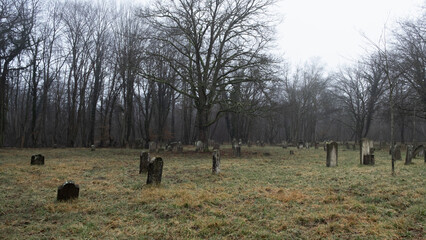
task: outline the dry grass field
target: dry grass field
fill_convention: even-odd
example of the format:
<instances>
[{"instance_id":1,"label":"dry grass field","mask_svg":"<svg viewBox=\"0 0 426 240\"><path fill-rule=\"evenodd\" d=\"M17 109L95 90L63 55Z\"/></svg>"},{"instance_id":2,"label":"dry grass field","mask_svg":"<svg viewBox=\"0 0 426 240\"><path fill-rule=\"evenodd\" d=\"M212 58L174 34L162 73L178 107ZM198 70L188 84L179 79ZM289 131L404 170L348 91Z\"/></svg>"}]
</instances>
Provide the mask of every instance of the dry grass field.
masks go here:
<instances>
[{"instance_id":1,"label":"dry grass field","mask_svg":"<svg viewBox=\"0 0 426 240\"><path fill-rule=\"evenodd\" d=\"M426 235L426 164L419 158L413 160L414 165L405 166L402 160L396 163L396 176L391 176L390 158L386 151L376 151L376 166L359 166L359 152L340 148L338 166L330 169L325 166L326 153L321 149L295 150L295 155L289 155L289 150L276 147L242 147L242 158L233 158L229 145L222 150L221 175L211 175L211 153L194 153L194 148L189 146L181 154L171 153L156 154L164 159L163 181L160 186L146 186L146 174L138 174L140 149L98 149L92 152L88 149L0 149L0 239L423 239ZM57 187L68 180L72 180L80 186L80 197L72 202L56 202ZM44 154L45 166L30 166L30 156L38 153Z\"/></svg>"}]
</instances>

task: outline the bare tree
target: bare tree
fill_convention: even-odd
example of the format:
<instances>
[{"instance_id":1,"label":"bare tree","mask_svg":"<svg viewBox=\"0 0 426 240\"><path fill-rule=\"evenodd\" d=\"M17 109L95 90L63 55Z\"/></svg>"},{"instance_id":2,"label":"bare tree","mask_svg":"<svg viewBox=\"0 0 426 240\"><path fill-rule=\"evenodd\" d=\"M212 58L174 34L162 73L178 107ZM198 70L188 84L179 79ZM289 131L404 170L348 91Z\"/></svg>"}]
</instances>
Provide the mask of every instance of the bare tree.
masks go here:
<instances>
[{"instance_id":1,"label":"bare tree","mask_svg":"<svg viewBox=\"0 0 426 240\"><path fill-rule=\"evenodd\" d=\"M158 41L173 48L176 53L175 57L160 56L162 61L168 63L175 73L188 87L188 92L182 89L158 76L148 76L154 80L168 84L176 91L192 99L197 111L196 123L198 131L198 139L207 144L209 126L216 122L226 109L222 109L211 119L210 114L213 107L220 102L220 92L235 84L252 80L231 77L232 73L256 66L267 60L262 52L270 41L270 20L266 16L268 7L273 4L274 0L253 0L231 1L220 0L212 1L180 0L178 1L156 1L152 10L143 12L139 14L146 19L156 31L156 35L152 37L152 41ZM149 54L156 55L155 51Z\"/></svg>"}]
</instances>

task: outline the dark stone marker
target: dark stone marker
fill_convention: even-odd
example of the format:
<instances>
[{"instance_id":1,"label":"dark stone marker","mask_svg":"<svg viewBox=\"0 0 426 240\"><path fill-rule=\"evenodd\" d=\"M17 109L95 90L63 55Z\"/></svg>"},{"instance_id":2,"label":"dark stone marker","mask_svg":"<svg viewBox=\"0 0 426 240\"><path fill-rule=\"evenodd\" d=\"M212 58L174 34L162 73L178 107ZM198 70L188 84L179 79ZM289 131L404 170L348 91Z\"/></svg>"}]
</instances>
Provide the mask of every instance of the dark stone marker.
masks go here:
<instances>
[{"instance_id":1,"label":"dark stone marker","mask_svg":"<svg viewBox=\"0 0 426 240\"><path fill-rule=\"evenodd\" d=\"M75 183L71 181L67 181L62 185L58 187L58 191L57 198L58 201L65 201L78 198L79 194L79 186L75 184Z\"/></svg>"},{"instance_id":2,"label":"dark stone marker","mask_svg":"<svg viewBox=\"0 0 426 240\"><path fill-rule=\"evenodd\" d=\"M316 142L315 144L315 148L316 150L319 149L319 143Z\"/></svg>"},{"instance_id":3,"label":"dark stone marker","mask_svg":"<svg viewBox=\"0 0 426 240\"><path fill-rule=\"evenodd\" d=\"M327 144L327 151L326 166L328 167L332 167L337 166L338 154L338 145L336 142L332 142Z\"/></svg>"},{"instance_id":4,"label":"dark stone marker","mask_svg":"<svg viewBox=\"0 0 426 240\"><path fill-rule=\"evenodd\" d=\"M392 156L394 160L402 160L401 155L401 146L398 144L396 144L394 148L393 155L394 156Z\"/></svg>"},{"instance_id":5,"label":"dark stone marker","mask_svg":"<svg viewBox=\"0 0 426 240\"><path fill-rule=\"evenodd\" d=\"M363 164L366 165L375 165L375 159L373 154L368 154L370 155L364 155Z\"/></svg>"},{"instance_id":6,"label":"dark stone marker","mask_svg":"<svg viewBox=\"0 0 426 240\"><path fill-rule=\"evenodd\" d=\"M290 155L294 155L294 151L292 150L290 150Z\"/></svg>"},{"instance_id":7,"label":"dark stone marker","mask_svg":"<svg viewBox=\"0 0 426 240\"><path fill-rule=\"evenodd\" d=\"M147 184L161 184L163 166L163 162L162 158L158 157L156 157L153 161L149 163L148 167L148 171Z\"/></svg>"},{"instance_id":8,"label":"dark stone marker","mask_svg":"<svg viewBox=\"0 0 426 240\"><path fill-rule=\"evenodd\" d=\"M31 158L31 165L44 165L44 156L40 154L35 154L37 155L33 155Z\"/></svg>"},{"instance_id":9,"label":"dark stone marker","mask_svg":"<svg viewBox=\"0 0 426 240\"><path fill-rule=\"evenodd\" d=\"M424 146L422 145L418 145L414 150L413 154L413 158L415 158L422 152L420 151L424 151Z\"/></svg>"},{"instance_id":10,"label":"dark stone marker","mask_svg":"<svg viewBox=\"0 0 426 240\"><path fill-rule=\"evenodd\" d=\"M212 160L213 158L212 167L212 173L215 174L221 173L220 172L220 151L218 150L214 150L213 152L213 156Z\"/></svg>"},{"instance_id":11,"label":"dark stone marker","mask_svg":"<svg viewBox=\"0 0 426 240\"><path fill-rule=\"evenodd\" d=\"M405 163L405 165L408 165L412 163L413 153L413 146L411 145L407 145L406 150L407 148Z\"/></svg>"},{"instance_id":12,"label":"dark stone marker","mask_svg":"<svg viewBox=\"0 0 426 240\"><path fill-rule=\"evenodd\" d=\"M145 151L143 151L142 153L141 151L140 158L140 165L139 174L144 173L146 173L148 171L149 159L149 153Z\"/></svg>"}]
</instances>

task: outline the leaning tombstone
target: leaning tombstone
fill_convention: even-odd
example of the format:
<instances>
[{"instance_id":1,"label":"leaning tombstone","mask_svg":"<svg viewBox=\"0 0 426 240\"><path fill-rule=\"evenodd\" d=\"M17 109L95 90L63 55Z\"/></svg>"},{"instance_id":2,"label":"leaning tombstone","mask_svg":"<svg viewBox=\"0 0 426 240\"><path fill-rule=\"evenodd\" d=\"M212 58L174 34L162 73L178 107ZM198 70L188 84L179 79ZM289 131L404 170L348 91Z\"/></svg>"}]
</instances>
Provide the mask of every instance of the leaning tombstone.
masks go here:
<instances>
[{"instance_id":1,"label":"leaning tombstone","mask_svg":"<svg viewBox=\"0 0 426 240\"><path fill-rule=\"evenodd\" d=\"M327 151L326 166L329 167L333 167L338 165L338 145L336 142L332 142L327 144Z\"/></svg>"},{"instance_id":2,"label":"leaning tombstone","mask_svg":"<svg viewBox=\"0 0 426 240\"><path fill-rule=\"evenodd\" d=\"M31 158L31 165L44 165L44 156L40 154L35 154L37 155L33 155Z\"/></svg>"},{"instance_id":3,"label":"leaning tombstone","mask_svg":"<svg viewBox=\"0 0 426 240\"><path fill-rule=\"evenodd\" d=\"M156 158L152 159L148 166L148 171L147 184L161 184L163 166L163 162L162 158L158 157L154 157Z\"/></svg>"},{"instance_id":4,"label":"leaning tombstone","mask_svg":"<svg viewBox=\"0 0 426 240\"><path fill-rule=\"evenodd\" d=\"M141 151L140 158L140 165L139 174L144 173L146 173L148 171L149 159L150 161L149 157L149 153L145 151L143 151L142 153Z\"/></svg>"},{"instance_id":5,"label":"leaning tombstone","mask_svg":"<svg viewBox=\"0 0 426 240\"><path fill-rule=\"evenodd\" d=\"M212 170L213 174L217 174L220 173L220 152L219 150L215 150L214 149L213 154L212 160L213 158L212 166Z\"/></svg>"},{"instance_id":6,"label":"leaning tombstone","mask_svg":"<svg viewBox=\"0 0 426 240\"><path fill-rule=\"evenodd\" d=\"M423 153L424 149L423 145L419 145L414 149L413 154L413 158L417 158L416 157L421 155Z\"/></svg>"},{"instance_id":7,"label":"leaning tombstone","mask_svg":"<svg viewBox=\"0 0 426 240\"><path fill-rule=\"evenodd\" d=\"M405 165L408 165L412 163L413 153L413 146L411 145L407 145L406 150L407 151L406 154Z\"/></svg>"},{"instance_id":8,"label":"leaning tombstone","mask_svg":"<svg viewBox=\"0 0 426 240\"><path fill-rule=\"evenodd\" d=\"M79 194L79 186L72 181L67 181L62 185L58 187L57 200L58 201L65 201L78 198Z\"/></svg>"}]
</instances>

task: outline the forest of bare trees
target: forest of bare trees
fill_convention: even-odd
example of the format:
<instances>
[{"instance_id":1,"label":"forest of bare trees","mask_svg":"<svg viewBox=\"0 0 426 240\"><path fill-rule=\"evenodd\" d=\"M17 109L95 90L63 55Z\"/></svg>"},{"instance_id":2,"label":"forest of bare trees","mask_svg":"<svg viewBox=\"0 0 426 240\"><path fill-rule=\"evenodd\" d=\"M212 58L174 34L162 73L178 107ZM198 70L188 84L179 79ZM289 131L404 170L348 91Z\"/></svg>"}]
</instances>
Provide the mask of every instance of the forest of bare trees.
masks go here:
<instances>
[{"instance_id":1,"label":"forest of bare trees","mask_svg":"<svg viewBox=\"0 0 426 240\"><path fill-rule=\"evenodd\" d=\"M326 140L357 141L364 137L382 141L394 141L409 142L424 141L426 112L426 9L418 16L398 22L397 26L388 32L381 42L372 42L370 51L352 65L343 67L338 72L326 72L322 61L315 59L293 69L290 65L273 54L274 21L269 11L275 0L204 1L194 0L154 1L146 7L105 1L15 0L0 0L0 146L25 147L49 147L54 146L81 147L93 145L108 147L146 147L149 141L194 143L197 139L207 143L209 139L221 142L235 138L253 142L258 140L273 143L284 141L304 141L317 142ZM390 131L393 120L394 137Z\"/></svg>"}]
</instances>

